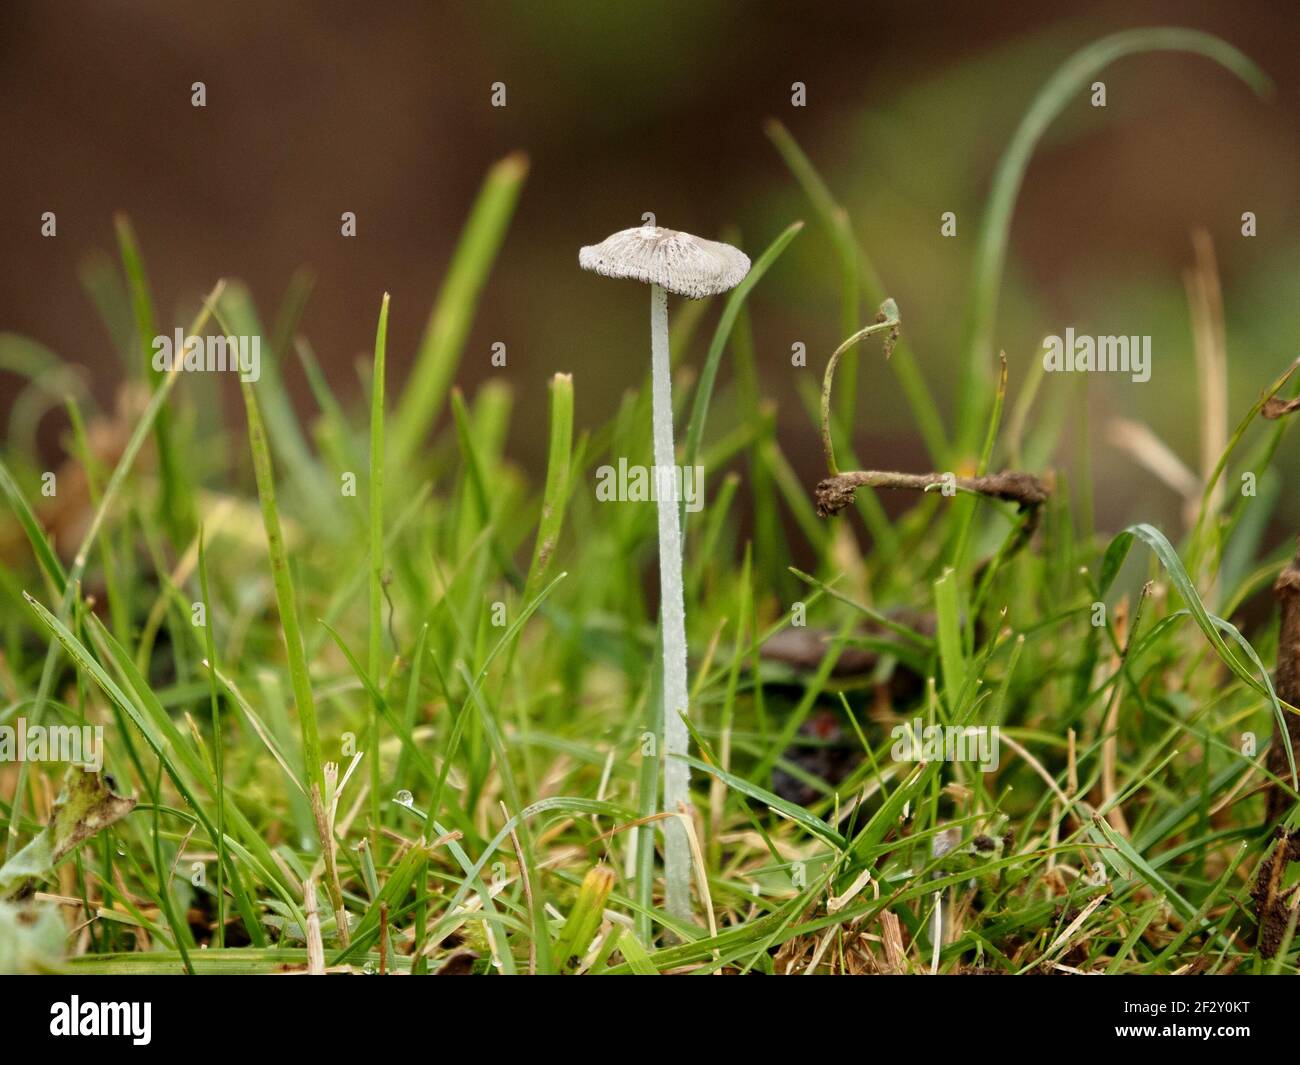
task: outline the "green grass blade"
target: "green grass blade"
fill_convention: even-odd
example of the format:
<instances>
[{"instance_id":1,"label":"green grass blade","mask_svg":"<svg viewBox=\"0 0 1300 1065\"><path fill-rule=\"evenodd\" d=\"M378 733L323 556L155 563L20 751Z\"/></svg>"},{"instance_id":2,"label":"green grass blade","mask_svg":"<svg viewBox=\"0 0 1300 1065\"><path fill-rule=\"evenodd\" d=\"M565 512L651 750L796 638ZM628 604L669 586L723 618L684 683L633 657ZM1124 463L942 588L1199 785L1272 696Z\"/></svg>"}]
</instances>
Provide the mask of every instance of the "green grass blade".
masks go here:
<instances>
[{"instance_id":1,"label":"green grass blade","mask_svg":"<svg viewBox=\"0 0 1300 1065\"><path fill-rule=\"evenodd\" d=\"M1048 127L1108 65L1128 55L1152 52L1181 52L1203 56L1225 68L1262 96L1271 86L1268 77L1243 53L1217 37L1197 31L1173 27L1128 29L1093 42L1067 59L1038 92L998 163L981 228L974 269L959 393L963 398L958 435L959 450L974 452L980 426L984 423L993 381L993 342L995 322L1014 207L1031 158Z\"/></svg>"},{"instance_id":2,"label":"green grass blade","mask_svg":"<svg viewBox=\"0 0 1300 1065\"><path fill-rule=\"evenodd\" d=\"M217 814L217 859L216 882L217 923L214 935L214 947L220 949L224 944L225 902L224 891L224 874L226 863L224 815L224 762L223 737L216 678L218 665L212 628L213 624L212 603L209 586L204 530L200 526L198 545L198 567L204 616L203 637L209 683L209 696L213 737L213 763L216 780Z\"/></svg>"},{"instance_id":3,"label":"green grass blade","mask_svg":"<svg viewBox=\"0 0 1300 1065\"><path fill-rule=\"evenodd\" d=\"M63 595L67 586L67 577L59 560L15 479L4 462L0 458L0 489L21 525L37 561L51 586L59 596Z\"/></svg>"},{"instance_id":4,"label":"green grass blade","mask_svg":"<svg viewBox=\"0 0 1300 1065\"><path fill-rule=\"evenodd\" d=\"M859 327L856 292L850 292L850 285L861 285L870 305L882 304L888 294L870 258L857 243L846 210L835 201L825 181L790 133L779 121L768 120L766 132L808 198L820 223L833 240L840 263L841 285L841 337L851 336ZM911 413L935 463L945 464L948 447L936 404L907 342L900 339L890 361L907 398ZM856 399L856 359L851 357L842 372L841 397L836 423L851 427L853 406Z\"/></svg>"},{"instance_id":5,"label":"green grass blade","mask_svg":"<svg viewBox=\"0 0 1300 1065\"><path fill-rule=\"evenodd\" d=\"M549 568L562 528L568 499L573 450L572 438L574 399L572 375L557 373L552 379L550 387L551 398L550 431L547 469L540 519L532 559L524 587L524 601L533 599Z\"/></svg>"},{"instance_id":6,"label":"green grass blade","mask_svg":"<svg viewBox=\"0 0 1300 1065\"><path fill-rule=\"evenodd\" d=\"M721 358L737 319L750 293L803 227L804 222L798 221L789 226L779 234L757 259L744 279L729 295L710 344L695 394L685 437L684 464L689 467L696 464L701 446L711 398Z\"/></svg>"},{"instance_id":7,"label":"green grass blade","mask_svg":"<svg viewBox=\"0 0 1300 1065\"><path fill-rule=\"evenodd\" d=\"M248 432L278 608L282 635L285 645L302 738L307 781L324 799L325 789L315 703L302 638L295 591L285 549L275 490L274 476L266 434L252 386L247 382L240 382L248 419ZM322 846L328 846L328 840L321 840Z\"/></svg>"},{"instance_id":8,"label":"green grass blade","mask_svg":"<svg viewBox=\"0 0 1300 1065\"><path fill-rule=\"evenodd\" d=\"M1282 705L1278 698L1268 671L1253 648L1240 632L1228 622L1209 613L1174 548L1159 530L1147 524L1138 524L1129 527L1113 539L1103 559L1099 586L1103 595L1113 582L1135 538L1140 539L1152 549L1180 595L1187 604L1189 612L1219 657L1241 681L1270 700L1277 722L1279 734L1286 750L1293 786L1300 787L1297 777L1297 769ZM1254 674L1238 659L1225 642L1222 633L1226 633L1238 643L1255 668Z\"/></svg>"},{"instance_id":9,"label":"green grass blade","mask_svg":"<svg viewBox=\"0 0 1300 1065\"><path fill-rule=\"evenodd\" d=\"M368 494L369 508L369 603L368 662L370 675L378 685L382 676L384 583L385 577L383 509L385 449L385 375L389 296L386 292L382 299L376 333L371 398L370 443L369 465L370 477ZM377 835L380 824L380 789L381 783L380 742L381 738L380 715L376 707L370 715L368 748L371 753L370 763L372 847L377 845Z\"/></svg>"},{"instance_id":10,"label":"green grass blade","mask_svg":"<svg viewBox=\"0 0 1300 1065\"><path fill-rule=\"evenodd\" d=\"M481 290L501 244L528 170L528 159L521 153L512 154L494 165L488 173L463 230L416 356L414 366L397 409L393 438L393 461L403 467L418 449L438 415L460 358Z\"/></svg>"},{"instance_id":11,"label":"green grass blade","mask_svg":"<svg viewBox=\"0 0 1300 1065\"><path fill-rule=\"evenodd\" d=\"M192 536L195 523L193 498L188 482L182 474L180 461L167 409L159 409L154 425L161 487L159 510L173 544L186 544ZM129 218L120 213L115 220L118 243L130 293L143 373L154 389L161 387L161 377L152 370L153 342L156 332L153 305L142 257Z\"/></svg>"},{"instance_id":12,"label":"green grass blade","mask_svg":"<svg viewBox=\"0 0 1300 1065\"><path fill-rule=\"evenodd\" d=\"M166 375L161 384L153 393L131 435L105 488L99 504L84 535L70 570L56 616L60 624L70 616L73 598L77 593L91 551L101 528L141 450L179 377L177 371ZM58 640L51 642L46 655L36 695L29 713L31 725L40 725L53 680L59 647ZM16 847L25 791L28 762L22 761L18 768L5 857L11 857ZM186 335L196 335L203 329L225 285L218 281Z\"/></svg>"}]
</instances>

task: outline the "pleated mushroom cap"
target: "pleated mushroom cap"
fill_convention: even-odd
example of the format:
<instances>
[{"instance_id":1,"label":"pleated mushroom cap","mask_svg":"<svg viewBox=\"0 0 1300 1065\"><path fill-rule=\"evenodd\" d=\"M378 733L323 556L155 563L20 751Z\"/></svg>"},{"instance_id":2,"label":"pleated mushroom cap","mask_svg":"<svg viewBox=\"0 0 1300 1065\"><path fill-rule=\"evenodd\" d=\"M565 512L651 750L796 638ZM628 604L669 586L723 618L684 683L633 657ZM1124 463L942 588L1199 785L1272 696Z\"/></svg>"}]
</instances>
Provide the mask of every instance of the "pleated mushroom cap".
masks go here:
<instances>
[{"instance_id":1,"label":"pleated mushroom cap","mask_svg":"<svg viewBox=\"0 0 1300 1065\"><path fill-rule=\"evenodd\" d=\"M729 245L660 227L642 226L617 232L598 244L581 248L579 258L581 268L609 277L631 279L660 286L670 292L693 299L698 299L728 291L741 282L750 270L750 260L743 252Z\"/></svg>"}]
</instances>

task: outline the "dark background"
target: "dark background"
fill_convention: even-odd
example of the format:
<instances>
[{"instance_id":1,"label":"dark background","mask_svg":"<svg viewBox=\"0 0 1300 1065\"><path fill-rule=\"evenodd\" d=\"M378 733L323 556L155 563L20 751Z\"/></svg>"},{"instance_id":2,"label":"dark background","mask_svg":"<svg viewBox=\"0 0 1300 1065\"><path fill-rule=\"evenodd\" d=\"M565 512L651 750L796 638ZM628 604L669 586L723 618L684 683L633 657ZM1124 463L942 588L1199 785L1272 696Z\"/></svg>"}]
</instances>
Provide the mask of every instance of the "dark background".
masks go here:
<instances>
[{"instance_id":1,"label":"dark background","mask_svg":"<svg viewBox=\"0 0 1300 1065\"><path fill-rule=\"evenodd\" d=\"M1196 468L1195 375L1183 279L1195 226L1213 235L1224 282L1233 423L1268 380L1300 352L1295 298L1300 280L1300 14L1295 3L933 4L615 3L110 3L7 1L0 10L0 330L28 335L86 369L94 394L110 401L122 369L77 274L91 249L114 250L113 212L131 215L148 264L162 328L171 328L220 275L244 279L269 323L296 267L310 265L317 284L302 324L337 391L356 394L354 358L370 349L380 293L391 291L390 389L400 388L465 214L487 166L516 148L529 153L531 173L475 322L458 379L469 391L490 372L490 344L505 341L519 409L508 450L528 467L540 465L545 380L558 369L575 372L578 427L597 426L645 371L647 302L641 293L579 272L576 250L655 211L661 224L714 238L734 224L752 255L808 207L761 129L767 115L782 119L826 176L899 303L918 359L947 415L979 219L997 160L1037 89L1068 54L1099 36L1139 24L1178 24L1215 32L1245 51L1277 81L1274 98L1262 102L1232 75L1197 56L1128 57L1107 70L1108 108L1096 111L1083 95L1052 130L1031 166L1018 203L995 343L1009 352L1013 395L1045 332L1141 333L1155 336L1153 381L1099 380L1089 390L1101 520L1178 520L1175 495L1107 446L1099 427L1112 412L1144 421ZM839 334L835 261L824 234L810 226L750 299L765 391L781 404L781 441L808 481L818 474L818 437L799 404L791 374L819 373ZM862 371L857 450L905 468L929 468L892 373ZM300 371L291 362L286 375L303 411L312 409ZM939 237L939 214L957 212L958 238ZM1260 236L1239 236L1241 211L1257 212ZM357 212L358 238L340 237L339 215ZM809 368L790 368L790 345L807 343ZM491 82L507 83L508 107L489 107ZM40 237L40 214L57 212L58 238ZM808 107L790 106L792 81L807 83ZM190 84L207 83L207 108L190 106ZM0 376L6 410L18 383Z\"/></svg>"}]
</instances>

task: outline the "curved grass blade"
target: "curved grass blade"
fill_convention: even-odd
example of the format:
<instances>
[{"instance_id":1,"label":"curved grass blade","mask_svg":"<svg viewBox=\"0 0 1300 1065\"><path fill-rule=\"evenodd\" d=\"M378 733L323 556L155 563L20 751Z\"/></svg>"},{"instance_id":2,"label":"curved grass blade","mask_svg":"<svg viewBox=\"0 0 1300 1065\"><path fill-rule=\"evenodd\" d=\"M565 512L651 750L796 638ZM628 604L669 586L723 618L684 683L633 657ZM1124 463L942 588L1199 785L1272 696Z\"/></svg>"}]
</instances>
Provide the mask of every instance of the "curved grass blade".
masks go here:
<instances>
[{"instance_id":1,"label":"curved grass blade","mask_svg":"<svg viewBox=\"0 0 1300 1065\"><path fill-rule=\"evenodd\" d=\"M681 755L682 760L695 769L710 774L727 786L757 801L797 823L815 835L841 850L846 844L845 838L832 827L802 807L787 801L749 781L726 771L711 763L686 755Z\"/></svg>"},{"instance_id":2,"label":"curved grass blade","mask_svg":"<svg viewBox=\"0 0 1300 1065\"><path fill-rule=\"evenodd\" d=\"M1271 87L1268 77L1246 55L1221 39L1199 31L1173 27L1152 27L1128 30L1102 38L1075 53L1062 64L1035 97L998 164L983 221L976 255L959 396L964 396L957 440L962 451L973 451L987 404L986 395L992 384L992 340L1014 206L1029 162L1047 128L1098 74L1116 60L1132 54L1173 51L1200 55L1226 68L1262 96Z\"/></svg>"},{"instance_id":3,"label":"curved grass blade","mask_svg":"<svg viewBox=\"0 0 1300 1065\"><path fill-rule=\"evenodd\" d=\"M1131 547L1134 537L1140 539L1152 549L1188 607L1189 612L1219 657L1237 677L1254 690L1267 697L1272 705L1291 771L1293 786L1300 787L1295 759L1286 725L1285 713L1266 668L1248 641L1231 623L1208 612L1174 548L1159 530L1143 523L1130 526L1112 540L1103 559L1099 583L1100 592L1104 595L1113 582ZM1237 642L1256 669L1258 677L1245 667L1227 645L1220 633L1225 633Z\"/></svg>"}]
</instances>

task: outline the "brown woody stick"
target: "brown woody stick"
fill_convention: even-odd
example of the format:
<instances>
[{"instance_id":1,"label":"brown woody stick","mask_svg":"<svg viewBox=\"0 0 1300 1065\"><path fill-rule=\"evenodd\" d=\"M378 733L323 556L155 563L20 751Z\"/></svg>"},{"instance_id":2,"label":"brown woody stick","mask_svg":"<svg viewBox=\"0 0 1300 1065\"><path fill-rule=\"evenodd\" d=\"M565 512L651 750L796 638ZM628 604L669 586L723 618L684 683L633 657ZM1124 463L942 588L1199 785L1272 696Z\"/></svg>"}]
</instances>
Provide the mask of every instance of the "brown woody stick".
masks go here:
<instances>
[{"instance_id":1,"label":"brown woody stick","mask_svg":"<svg viewBox=\"0 0 1300 1065\"><path fill-rule=\"evenodd\" d=\"M1019 504L1024 509L1035 509L1048 500L1049 491L1042 481L1033 475L1018 471L1009 471L974 477L961 477L938 473L911 474L899 472L867 470L841 473L822 480L815 491L818 516L826 517L838 512L851 503L856 489L864 486L889 489L931 490L949 485L956 489Z\"/></svg>"},{"instance_id":2,"label":"brown woody stick","mask_svg":"<svg viewBox=\"0 0 1300 1065\"><path fill-rule=\"evenodd\" d=\"M1049 490L1042 481L1030 474L1016 471L968 477L937 473L913 474L890 471L864 470L841 472L835 461L830 412L834 373L840 357L851 347L877 332L885 333L884 352L887 359L900 332L901 320L897 305L891 298L881 305L873 324L855 333L843 342L830 357L824 376L821 400L821 428L824 454L830 476L820 482L816 489L817 513L824 518L839 512L851 503L858 488L864 487L926 491L935 488L959 490L1019 504L1022 510L1036 511L1048 498ZM1004 353L999 387L1001 395L1006 383L1006 362Z\"/></svg>"},{"instance_id":3,"label":"brown woody stick","mask_svg":"<svg viewBox=\"0 0 1300 1065\"><path fill-rule=\"evenodd\" d=\"M1279 700L1292 706L1300 706L1300 549L1295 558L1279 575L1273 589L1280 607L1279 643L1275 682L1275 689ZM1270 747L1266 768L1279 780L1288 778L1290 771L1285 745L1279 736ZM1272 783L1268 795L1267 822L1273 824L1289 807L1293 799L1278 783ZM1286 713L1285 720L1292 751L1300 750L1300 714Z\"/></svg>"},{"instance_id":4,"label":"brown woody stick","mask_svg":"<svg viewBox=\"0 0 1300 1065\"><path fill-rule=\"evenodd\" d=\"M1280 608L1279 641L1275 683L1275 690L1279 700L1291 706L1300 706L1300 545L1297 554L1290 564L1282 570L1273 587ZM1290 370L1273 387L1260 412L1265 419L1275 420L1300 409L1300 397L1289 400L1279 399L1275 393L1289 375ZM1270 825L1286 812L1293 800L1285 788L1275 782L1269 786L1266 820ZM1291 773L1286 747L1280 735L1270 747L1266 768L1279 780L1285 779ZM1300 750L1300 715L1289 713L1284 716L1291 751Z\"/></svg>"}]
</instances>

